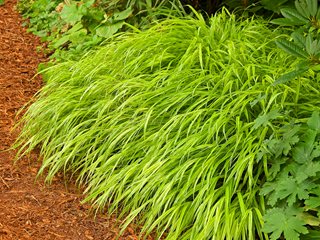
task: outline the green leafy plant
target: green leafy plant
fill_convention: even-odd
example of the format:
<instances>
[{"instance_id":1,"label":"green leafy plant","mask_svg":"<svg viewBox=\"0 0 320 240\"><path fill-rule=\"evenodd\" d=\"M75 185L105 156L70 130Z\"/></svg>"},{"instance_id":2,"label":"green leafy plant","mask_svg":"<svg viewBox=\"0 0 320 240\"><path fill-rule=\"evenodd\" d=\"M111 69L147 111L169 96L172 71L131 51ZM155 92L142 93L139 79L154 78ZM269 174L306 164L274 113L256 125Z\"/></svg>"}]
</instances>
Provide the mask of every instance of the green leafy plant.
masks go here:
<instances>
[{"instance_id":1,"label":"green leafy plant","mask_svg":"<svg viewBox=\"0 0 320 240\"><path fill-rule=\"evenodd\" d=\"M319 36L320 26L320 8L318 8L318 0L295 0L295 8L282 8L281 13L285 18L276 19L272 21L272 23L284 26L292 26L299 27L291 33L291 41L284 39L280 39L276 41L278 47L290 54L301 59L300 63L297 65L295 70L283 75L274 84L284 83L296 77L300 76L309 70L316 71L316 72L320 70L320 40Z\"/></svg>"},{"instance_id":2,"label":"green leafy plant","mask_svg":"<svg viewBox=\"0 0 320 240\"><path fill-rule=\"evenodd\" d=\"M241 9L243 13L244 12L254 13L255 14L264 16L269 19L275 12L276 14L280 13L280 9L284 7L285 6L289 6L295 1L291 0L239 0L225 0L222 2L232 9Z\"/></svg>"},{"instance_id":3,"label":"green leafy plant","mask_svg":"<svg viewBox=\"0 0 320 240\"><path fill-rule=\"evenodd\" d=\"M319 15L320 15L318 7L318 1L316 0L296 0L295 3L295 8L289 8L287 7L280 10L282 14L285 18L282 18L273 20L273 23L286 26L305 26L303 27L308 28L312 27L317 29L320 27L319 22Z\"/></svg>"},{"instance_id":4,"label":"green leafy plant","mask_svg":"<svg viewBox=\"0 0 320 240\"><path fill-rule=\"evenodd\" d=\"M320 237L320 190L319 186L320 182L319 178L320 174L320 119L319 112L314 112L305 125L287 125L283 127L279 136L275 136L266 141L267 150L265 154L270 156L269 159L270 168L268 178L261 191L261 194L267 196L268 203L271 207L266 213L265 218L264 232L271 233L271 239L276 240L282 235L288 240L308 239L308 234L310 229L317 229L318 233L317 237Z\"/></svg>"},{"instance_id":5,"label":"green leafy plant","mask_svg":"<svg viewBox=\"0 0 320 240\"><path fill-rule=\"evenodd\" d=\"M304 234L308 233L308 229L304 226L305 222L298 216L303 212L301 210L293 207L289 207L287 208L274 208L268 211L265 216L266 222L264 227L264 231L271 233L272 231L271 239L276 240L280 237L283 232L285 239L289 240L300 239L300 233Z\"/></svg>"},{"instance_id":6,"label":"green leafy plant","mask_svg":"<svg viewBox=\"0 0 320 240\"><path fill-rule=\"evenodd\" d=\"M48 42L48 47L52 54L52 58L57 60L70 59L77 59L85 52L103 43L106 39L123 30L128 30L131 28L145 28L151 25L153 21L164 16L178 14L183 14L183 8L177 3L180 1L172 1L164 0L155 2L142 0L138 1L130 1L126 3L119 1L110 1L90 0L86 1L72 0L65 1L59 0L54 1L42 0L37 0L33 1L19 1L19 9L23 14L24 17L29 19L29 30L42 38L42 40ZM134 26L127 27L129 23Z\"/></svg>"},{"instance_id":7,"label":"green leafy plant","mask_svg":"<svg viewBox=\"0 0 320 240\"><path fill-rule=\"evenodd\" d=\"M23 1L20 0L17 5L18 9L23 15L24 17L28 17L28 30L36 35L45 39L49 31L59 28L62 28L63 26L59 20L59 15L55 10L56 6L64 0L53 0L55 1L47 0L27 1L23 0Z\"/></svg>"},{"instance_id":8,"label":"green leafy plant","mask_svg":"<svg viewBox=\"0 0 320 240\"><path fill-rule=\"evenodd\" d=\"M284 7L282 6L287 6L294 2L291 0L261 0L260 3L263 7L264 8L271 11L276 13L280 13L280 9Z\"/></svg>"},{"instance_id":9,"label":"green leafy plant","mask_svg":"<svg viewBox=\"0 0 320 240\"><path fill-rule=\"evenodd\" d=\"M101 8L94 6L95 0L83 2L69 1L65 4L63 3L59 4L56 8L61 23L64 27L57 28L47 37L42 40L50 41L49 48L55 51L52 57L55 58L65 58L69 56L75 57L88 49L101 43L103 39L96 34L96 28L104 19L104 12ZM71 50L70 53L63 50Z\"/></svg>"},{"instance_id":10,"label":"green leafy plant","mask_svg":"<svg viewBox=\"0 0 320 240\"><path fill-rule=\"evenodd\" d=\"M159 236L165 235L166 239L242 239L251 240L269 238L261 230L263 221L262 217L265 207L264 198L259 195L261 183L265 176L265 159L256 160L264 139L293 115L299 118L319 107L319 82L305 77L303 87L298 79L290 85L271 86L275 79L287 69L296 63L294 58L276 48L274 42L279 33L267 28L267 23L261 20L248 19L236 22L235 16L224 12L210 19L208 24L199 14L198 19L189 18L163 20L148 30L118 35L106 45L76 61L67 61L49 68L43 73L47 83L37 96L37 100L28 110L21 123L24 127L16 146L20 148L19 154L25 154L35 148L40 147L43 163L39 174L46 172L48 182L60 171L76 176L79 183L86 184L87 201L91 201L99 208L107 207L109 212L118 212L120 217L124 217L123 228L133 220L143 225L142 231L149 233L155 228Z\"/></svg>"},{"instance_id":11,"label":"green leafy plant","mask_svg":"<svg viewBox=\"0 0 320 240\"><path fill-rule=\"evenodd\" d=\"M111 16L106 15L104 11L93 6L96 0L91 0L81 4L74 2L72 2L67 5L62 6L62 9L60 14L61 18L64 22L70 26L72 26L62 37L57 40L59 44L55 41L53 41L54 47L57 48L63 44L69 41L73 42L72 40L79 31L84 34L76 35L76 40L77 40L75 45L79 44L79 39L83 39L87 34L88 32L95 33L95 37L101 37L106 38L110 37L115 33L119 31L123 26L127 18L132 15L132 11L131 7L129 7L123 11L120 12L114 11Z\"/></svg>"}]
</instances>

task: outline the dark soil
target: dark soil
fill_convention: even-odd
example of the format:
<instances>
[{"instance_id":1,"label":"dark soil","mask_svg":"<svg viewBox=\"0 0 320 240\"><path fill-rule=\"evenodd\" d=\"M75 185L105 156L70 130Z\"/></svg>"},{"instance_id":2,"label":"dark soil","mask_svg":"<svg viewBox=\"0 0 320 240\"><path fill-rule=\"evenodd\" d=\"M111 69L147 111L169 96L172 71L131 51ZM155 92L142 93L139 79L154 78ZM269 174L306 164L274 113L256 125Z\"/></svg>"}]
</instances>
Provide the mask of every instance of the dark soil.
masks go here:
<instances>
[{"instance_id":1,"label":"dark soil","mask_svg":"<svg viewBox=\"0 0 320 240\"><path fill-rule=\"evenodd\" d=\"M50 186L44 184L43 179L35 180L40 164L38 153L33 153L28 157L22 159L15 164L13 162L16 152L12 150L8 150L15 140L19 132L11 130L16 122L16 115L20 108L25 105L40 88L42 84L40 76L34 77L38 64L47 59L36 51L37 46L41 46L39 39L28 33L21 25L22 21L15 9L16 0L7 0L5 4L0 7L0 162L0 239L20 240L29 239L35 240L56 239L72 240L81 239L97 240L110 239L115 239L119 231L118 223L114 217L109 217L102 215L94 216L89 205L84 205L79 202L84 198L73 184L66 184L62 177L56 177ZM134 227L130 227L120 239L138 239Z\"/></svg>"}]
</instances>

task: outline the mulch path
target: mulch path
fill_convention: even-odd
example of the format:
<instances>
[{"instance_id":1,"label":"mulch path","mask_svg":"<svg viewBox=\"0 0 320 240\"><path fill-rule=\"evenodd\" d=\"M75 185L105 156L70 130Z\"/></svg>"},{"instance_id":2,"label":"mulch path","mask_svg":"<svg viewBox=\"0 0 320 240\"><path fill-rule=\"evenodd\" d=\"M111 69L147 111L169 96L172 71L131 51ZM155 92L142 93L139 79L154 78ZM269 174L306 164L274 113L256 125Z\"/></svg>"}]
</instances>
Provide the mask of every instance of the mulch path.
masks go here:
<instances>
[{"instance_id":1,"label":"mulch path","mask_svg":"<svg viewBox=\"0 0 320 240\"><path fill-rule=\"evenodd\" d=\"M36 175L40 165L38 153L34 153L13 164L13 160L16 154L14 150L8 150L17 136L17 132L11 131L16 121L16 115L20 108L26 104L41 87L42 83L40 75L34 78L38 64L42 61L46 61L45 57L36 51L37 46L41 46L40 40L25 30L21 25L22 21L15 9L16 0L7 0L5 4L0 7L0 239L20 240L29 239L35 240L58 239L69 240L84 239L104 240L115 239L119 230L118 223L114 217L99 215L95 217L89 205L79 203L84 198L80 191L72 183L68 183L61 177L56 177L50 186L44 184L43 178L35 181ZM137 239L135 227L130 227L120 239L126 240Z\"/></svg>"}]
</instances>

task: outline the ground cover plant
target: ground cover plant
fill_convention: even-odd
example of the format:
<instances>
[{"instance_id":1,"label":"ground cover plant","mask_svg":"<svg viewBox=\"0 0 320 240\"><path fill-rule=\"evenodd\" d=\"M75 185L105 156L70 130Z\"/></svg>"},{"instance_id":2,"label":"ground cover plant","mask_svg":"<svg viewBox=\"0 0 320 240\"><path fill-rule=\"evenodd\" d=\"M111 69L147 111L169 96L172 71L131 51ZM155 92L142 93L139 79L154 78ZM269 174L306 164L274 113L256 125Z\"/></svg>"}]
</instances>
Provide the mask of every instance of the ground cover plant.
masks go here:
<instances>
[{"instance_id":1,"label":"ground cover plant","mask_svg":"<svg viewBox=\"0 0 320 240\"><path fill-rule=\"evenodd\" d=\"M290 124L283 126L281 130L265 142L267 147L266 155L270 155L270 167L268 176L268 180L262 187L261 194L266 195L270 206L265 216L265 222L264 230L272 234L270 239L278 239L283 232L285 239L290 239L294 240L303 239L319 239L320 235L319 227L320 225L319 213L320 201L319 183L320 161L320 119L319 112L314 112L305 124ZM302 235L310 232L307 238ZM309 229L305 226L309 226Z\"/></svg>"},{"instance_id":2,"label":"ground cover plant","mask_svg":"<svg viewBox=\"0 0 320 240\"><path fill-rule=\"evenodd\" d=\"M75 0L36 0L32 1L20 0L18 5L18 9L28 21L29 31L40 37L48 43L48 50L51 51L51 58L59 61L65 59L76 59L87 51L102 43L106 39L120 31L129 30L126 24L128 23L138 28L145 29L159 18L169 15L178 15L183 14L183 9L179 1L175 0L171 1L167 0L155 1L139 0L135 1L103 0L87 0L83 1Z\"/></svg>"},{"instance_id":3,"label":"ground cover plant","mask_svg":"<svg viewBox=\"0 0 320 240\"><path fill-rule=\"evenodd\" d=\"M265 206L264 197L258 194L268 172L266 155L259 157L265 140L293 118L301 121L310 116L312 111L318 109L319 79L311 69L298 79L294 79L287 84L274 85L274 81L286 71L293 68L298 60L275 47L274 39L279 38L279 32L267 29L265 21L250 19L236 21L234 16L224 11L206 22L199 14L197 19L191 18L166 20L146 31L122 34L97 51L88 54L79 61L67 61L47 69L44 73L46 84L37 96L37 100L28 110L22 121L24 127L16 146L21 147L20 153L25 153L39 146L44 160L40 173L47 171L48 182L59 171L75 174L79 183L87 185L87 199L103 210L106 205L110 212L118 211L120 217L125 217L124 227L132 220L144 225L143 230L147 233L156 228L160 237L166 230L166 239L268 239L267 234L262 232L263 216Z\"/></svg>"}]
</instances>

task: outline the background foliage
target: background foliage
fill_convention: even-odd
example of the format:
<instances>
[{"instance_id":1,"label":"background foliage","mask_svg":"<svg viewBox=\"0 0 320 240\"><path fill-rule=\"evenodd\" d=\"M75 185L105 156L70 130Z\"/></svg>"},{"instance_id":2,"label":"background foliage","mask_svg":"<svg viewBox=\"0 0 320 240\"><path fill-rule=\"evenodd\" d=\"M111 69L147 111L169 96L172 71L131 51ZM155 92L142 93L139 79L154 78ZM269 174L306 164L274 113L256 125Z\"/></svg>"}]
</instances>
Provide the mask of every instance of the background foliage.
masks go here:
<instances>
[{"instance_id":1,"label":"background foliage","mask_svg":"<svg viewBox=\"0 0 320 240\"><path fill-rule=\"evenodd\" d=\"M18 6L24 17L29 19L29 30L49 43L48 47L56 60L62 59L77 58L90 49L100 44L106 39L113 36L116 33L122 30L128 30L127 23L134 27L142 29L146 28L159 18L170 15L183 15L183 9L179 2L174 0L172 1L167 0L155 1L144 0L134 1L121 1L115 0L111 1L101 0L94 0L80 1L70 0L66 1L58 0L53 1L49 0L43 0L27 1L21 0Z\"/></svg>"}]
</instances>

